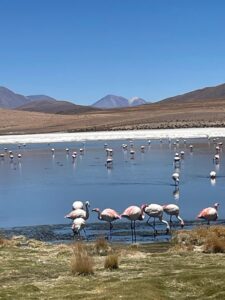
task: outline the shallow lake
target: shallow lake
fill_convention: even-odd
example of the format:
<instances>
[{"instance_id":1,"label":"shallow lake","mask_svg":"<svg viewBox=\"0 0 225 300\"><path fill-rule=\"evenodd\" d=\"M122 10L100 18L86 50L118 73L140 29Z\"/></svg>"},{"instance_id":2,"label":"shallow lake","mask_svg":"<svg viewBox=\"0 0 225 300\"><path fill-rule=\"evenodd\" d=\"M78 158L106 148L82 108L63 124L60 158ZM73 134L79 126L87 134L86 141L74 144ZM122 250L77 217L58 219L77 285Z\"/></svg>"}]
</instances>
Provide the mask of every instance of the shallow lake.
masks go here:
<instances>
[{"instance_id":1,"label":"shallow lake","mask_svg":"<svg viewBox=\"0 0 225 300\"><path fill-rule=\"evenodd\" d=\"M149 146L147 140L133 140L135 155L130 157L130 140L107 141L108 147L113 148L113 165L110 169L106 167L106 152L104 147L105 141L96 141L65 143L14 145L0 145L0 153L5 153L5 157L0 159L0 191L1 195L0 220L0 228L49 224L65 224L65 228L70 228L70 220L64 219L64 215L70 211L74 200L90 201L91 209L97 207L101 209L111 207L121 214L125 208L131 205L140 205L146 203L156 203L161 204L174 203L179 205L181 215L185 221L195 221L198 213L201 209L219 202L219 220L225 219L225 159L223 149L220 150L220 164L213 163L216 142L225 142L222 138L215 141L206 139L187 139L186 145L182 139L176 144L174 139L170 142L166 139L161 140L152 140ZM175 153L185 152L179 169L180 177L179 189L175 187L171 176L175 169L173 158ZM99 222L96 213L91 212L88 224ZM217 177L215 182L211 182L209 174L212 169L216 171ZM13 151L14 157L12 161L4 148ZM121 146L124 143L128 145L128 150L124 151ZM72 156L73 151L77 151L77 157L73 161ZM119 221L117 226L122 227L124 221ZM193 153L189 149L189 144L193 144ZM145 151L141 153L141 145L145 145ZM79 150L82 146L84 153L80 155ZM22 154L21 160L16 157L18 153ZM64 149L71 149L68 155ZM65 230L63 226L55 230ZM51 148L56 149L53 156Z\"/></svg>"}]
</instances>

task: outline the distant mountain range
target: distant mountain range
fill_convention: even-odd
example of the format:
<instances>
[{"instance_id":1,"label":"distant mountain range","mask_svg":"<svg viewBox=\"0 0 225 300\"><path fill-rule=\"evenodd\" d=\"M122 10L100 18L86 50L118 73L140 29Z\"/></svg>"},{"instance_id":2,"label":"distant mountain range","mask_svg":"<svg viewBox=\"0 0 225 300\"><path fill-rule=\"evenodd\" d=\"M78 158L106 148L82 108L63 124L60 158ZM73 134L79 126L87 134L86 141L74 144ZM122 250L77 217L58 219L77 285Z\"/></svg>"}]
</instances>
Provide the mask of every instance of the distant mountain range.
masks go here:
<instances>
[{"instance_id":1,"label":"distant mountain range","mask_svg":"<svg viewBox=\"0 0 225 300\"><path fill-rule=\"evenodd\" d=\"M93 111L97 110L94 107L88 106L77 105L73 103L66 101L60 101L46 95L36 95L26 96L14 93L14 92L4 87L0 87L0 108L14 109L19 110L28 111L49 113L60 114L69 114L80 113L89 111Z\"/></svg>"},{"instance_id":2,"label":"distant mountain range","mask_svg":"<svg viewBox=\"0 0 225 300\"><path fill-rule=\"evenodd\" d=\"M170 104L198 103L205 103L208 101L225 100L225 84L223 84L213 87L208 87L190 92L180 95L164 99L160 101L153 103L146 102L144 99L137 97L131 99L127 99L123 97L114 95L108 95L102 98L90 106L77 105L71 102L67 101L57 100L49 96L45 95L37 95L25 96L14 92L4 87L0 87L0 108L14 109L18 110L49 113L58 114L70 114L81 113L91 111L95 111L101 109L116 109L128 107L140 106L144 105L150 106L154 104Z\"/></svg>"},{"instance_id":3,"label":"distant mountain range","mask_svg":"<svg viewBox=\"0 0 225 300\"><path fill-rule=\"evenodd\" d=\"M147 102L143 99L136 97L135 97L131 99L127 99L123 97L114 95L108 95L95 102L92 106L97 108L106 109L119 108L136 106L146 104Z\"/></svg>"},{"instance_id":4,"label":"distant mountain range","mask_svg":"<svg viewBox=\"0 0 225 300\"><path fill-rule=\"evenodd\" d=\"M0 108L14 109L28 111L42 112L49 113L68 114L79 113L89 111L93 111L97 109L119 108L124 107L136 106L146 104L146 101L140 98L136 97L129 100L125 98L118 96L112 95L108 95L98 101L90 106L77 105L71 102L58 100L46 95L34 95L26 96L17 94L5 87L0 87Z\"/></svg>"}]
</instances>

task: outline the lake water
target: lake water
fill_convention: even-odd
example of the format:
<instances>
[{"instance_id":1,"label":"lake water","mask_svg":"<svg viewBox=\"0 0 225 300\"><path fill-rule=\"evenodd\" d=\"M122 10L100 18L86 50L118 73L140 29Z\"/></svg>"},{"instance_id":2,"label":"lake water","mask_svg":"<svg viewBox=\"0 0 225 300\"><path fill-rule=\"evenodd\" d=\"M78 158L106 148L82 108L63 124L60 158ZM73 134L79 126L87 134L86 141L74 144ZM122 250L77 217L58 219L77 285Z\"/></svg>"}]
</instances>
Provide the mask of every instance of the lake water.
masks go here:
<instances>
[{"instance_id":1,"label":"lake water","mask_svg":"<svg viewBox=\"0 0 225 300\"><path fill-rule=\"evenodd\" d=\"M93 141L66 143L34 144L20 145L0 145L1 152L5 154L5 158L0 160L0 228L5 228L25 226L63 224L53 230L63 231L70 228L70 220L64 219L64 215L70 211L74 200L90 201L91 209L97 207L101 209L110 207L121 213L127 207L131 205L140 205L146 203L156 203L161 204L174 203L179 205L181 216L190 223L195 220L198 213L204 207L211 206L216 202L220 202L219 213L219 220L225 219L225 174L224 151L220 151L220 163L216 165L212 161L215 153L215 141L206 139L187 139L186 145L181 138L178 145L174 146L174 140L169 143L167 139L161 140L152 140L150 147L147 140L134 140L135 155L131 159L130 150L130 141L126 140L113 141L107 140L108 147L113 148L113 167L108 169L105 165L106 161L106 152L104 148L105 141ZM171 176L174 171L173 157L175 153L181 151L185 152L180 168L180 180L179 191L175 189ZM106 229L102 222L97 220L97 215L91 212L88 222L89 233L95 229L104 231ZM213 184L209 177L209 173L213 170L217 171L217 179ZM129 224L124 224L122 219L114 227L121 230L124 225L129 233ZM13 151L14 159L10 160L4 149L5 147ZM71 156L73 151L77 151L77 158L73 161ZM128 144L128 151L124 151L121 146L124 143ZM83 146L85 150L83 155L79 155L79 150ZM141 145L145 145L145 153L140 152ZM21 159L16 158L18 153L23 154ZM189 148L189 144L193 144L193 153ZM65 152L66 147L70 149L69 155ZM55 149L56 154L52 155L51 148ZM152 230L145 227L145 231ZM95 222L100 223L91 226Z\"/></svg>"}]
</instances>

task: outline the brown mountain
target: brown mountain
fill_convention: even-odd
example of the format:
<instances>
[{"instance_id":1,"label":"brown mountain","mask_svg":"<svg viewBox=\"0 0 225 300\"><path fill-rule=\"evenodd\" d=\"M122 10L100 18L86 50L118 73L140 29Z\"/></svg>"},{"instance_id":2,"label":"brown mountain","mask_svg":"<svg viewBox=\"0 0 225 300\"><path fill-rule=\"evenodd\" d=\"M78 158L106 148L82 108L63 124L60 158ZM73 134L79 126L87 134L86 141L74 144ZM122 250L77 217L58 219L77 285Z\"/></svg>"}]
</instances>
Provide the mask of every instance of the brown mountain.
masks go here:
<instances>
[{"instance_id":1,"label":"brown mountain","mask_svg":"<svg viewBox=\"0 0 225 300\"><path fill-rule=\"evenodd\" d=\"M180 95L179 95L161 100L160 102L178 102L183 103L184 101L187 102L191 102L200 101L225 99L225 84L223 84L213 87L208 87L201 89L196 90Z\"/></svg>"},{"instance_id":2,"label":"brown mountain","mask_svg":"<svg viewBox=\"0 0 225 300\"><path fill-rule=\"evenodd\" d=\"M33 112L39 112L55 114L68 114L83 113L89 111L95 111L96 109L92 107L88 106L77 105L67 101L59 101L47 96L43 96L38 98L37 96L32 96L32 97L37 99L21 106L16 108L18 110L28 111Z\"/></svg>"},{"instance_id":3,"label":"brown mountain","mask_svg":"<svg viewBox=\"0 0 225 300\"><path fill-rule=\"evenodd\" d=\"M0 107L3 108L14 108L20 106L29 102L30 100L25 96L18 94L17 94L10 90L4 87L0 87Z\"/></svg>"}]
</instances>

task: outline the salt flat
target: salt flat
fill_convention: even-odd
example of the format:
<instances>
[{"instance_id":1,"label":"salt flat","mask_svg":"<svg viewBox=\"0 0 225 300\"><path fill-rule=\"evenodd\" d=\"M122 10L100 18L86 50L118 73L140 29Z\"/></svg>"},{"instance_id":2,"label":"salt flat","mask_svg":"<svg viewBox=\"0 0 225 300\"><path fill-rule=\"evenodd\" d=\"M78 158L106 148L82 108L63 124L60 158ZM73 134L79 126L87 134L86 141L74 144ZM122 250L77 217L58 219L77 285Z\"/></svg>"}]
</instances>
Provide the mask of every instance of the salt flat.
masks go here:
<instances>
[{"instance_id":1,"label":"salt flat","mask_svg":"<svg viewBox=\"0 0 225 300\"><path fill-rule=\"evenodd\" d=\"M220 137L225 137L225 128L183 128L179 129L163 129L141 130L114 131L102 131L90 132L68 133L58 132L60 133L29 134L23 135L6 135L0 136L0 144L7 143L5 144L16 143L34 143L57 142L70 142L74 141L97 140L105 140L144 139L171 138L197 138Z\"/></svg>"}]
</instances>

